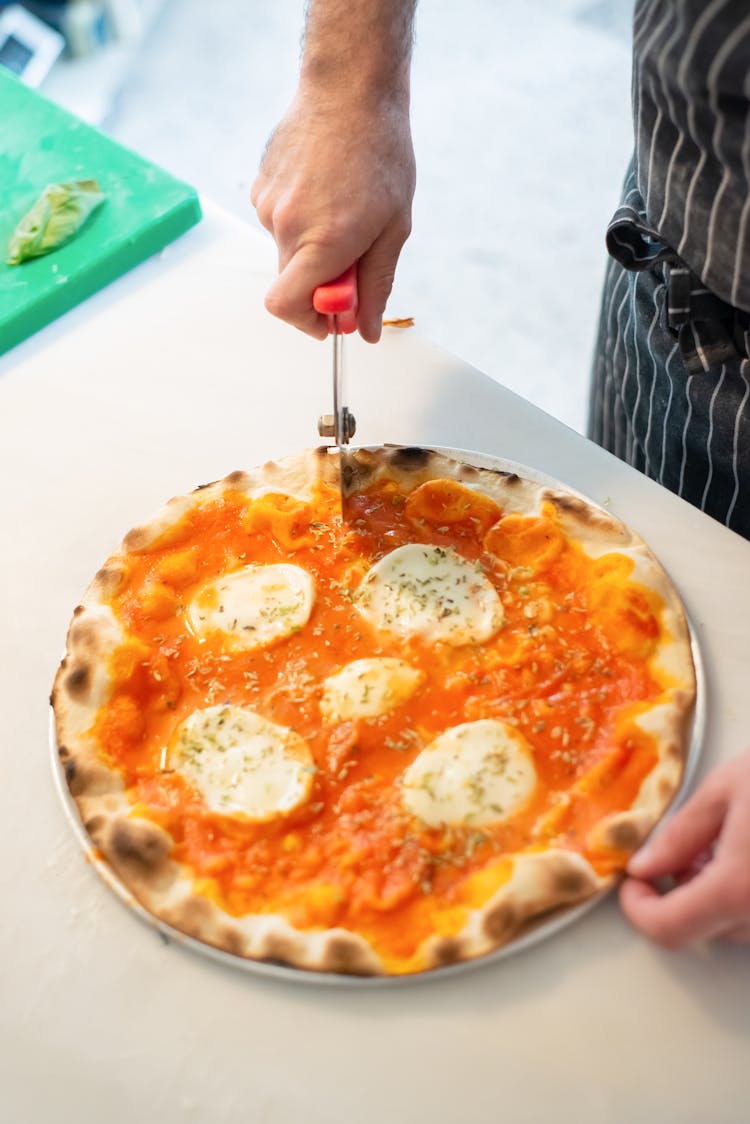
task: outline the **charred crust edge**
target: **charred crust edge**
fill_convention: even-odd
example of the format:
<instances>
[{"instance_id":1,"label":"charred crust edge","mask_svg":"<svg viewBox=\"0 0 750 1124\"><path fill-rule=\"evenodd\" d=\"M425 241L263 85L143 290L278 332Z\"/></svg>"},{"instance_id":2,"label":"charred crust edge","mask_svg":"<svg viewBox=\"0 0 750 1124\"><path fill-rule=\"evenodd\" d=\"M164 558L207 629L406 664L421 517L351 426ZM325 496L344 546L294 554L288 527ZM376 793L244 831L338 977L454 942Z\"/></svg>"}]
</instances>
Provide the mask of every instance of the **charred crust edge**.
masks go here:
<instances>
[{"instance_id":1,"label":"charred crust edge","mask_svg":"<svg viewBox=\"0 0 750 1124\"><path fill-rule=\"evenodd\" d=\"M226 925L216 933L215 945L232 956L244 957L246 944L241 932L236 928Z\"/></svg>"},{"instance_id":2,"label":"charred crust edge","mask_svg":"<svg viewBox=\"0 0 750 1124\"><path fill-rule=\"evenodd\" d=\"M591 512L591 505L585 503L579 497L560 492L547 490L543 492L541 498L543 502L549 502L556 508L558 512L578 516Z\"/></svg>"},{"instance_id":3,"label":"charred crust edge","mask_svg":"<svg viewBox=\"0 0 750 1124\"><path fill-rule=\"evenodd\" d=\"M115 562L108 562L97 571L92 585L97 588L104 594L109 597L116 593L124 581L126 574L124 567ZM84 611L84 606L79 606L73 615L75 616Z\"/></svg>"},{"instance_id":4,"label":"charred crust edge","mask_svg":"<svg viewBox=\"0 0 750 1124\"><path fill-rule=\"evenodd\" d=\"M106 826L107 821L106 816L100 813L96 813L84 822L84 828L96 843L96 838L99 834Z\"/></svg>"},{"instance_id":5,"label":"charred crust edge","mask_svg":"<svg viewBox=\"0 0 750 1124\"><path fill-rule=\"evenodd\" d=\"M238 490L245 490L249 483L249 476L244 470L235 470L226 476L222 482L226 487Z\"/></svg>"},{"instance_id":6,"label":"charred crust edge","mask_svg":"<svg viewBox=\"0 0 750 1124\"><path fill-rule=\"evenodd\" d=\"M553 878L554 890L567 901L585 896L591 889L590 880L583 871L574 867L561 867L554 871Z\"/></svg>"},{"instance_id":7,"label":"charred crust edge","mask_svg":"<svg viewBox=\"0 0 750 1124\"><path fill-rule=\"evenodd\" d=\"M145 547L145 545L151 541L152 536L147 525L138 525L127 532L123 539L122 548L127 552L137 552Z\"/></svg>"},{"instance_id":8,"label":"charred crust edge","mask_svg":"<svg viewBox=\"0 0 750 1124\"><path fill-rule=\"evenodd\" d=\"M77 701L82 701L87 697L91 684L91 667L87 664L77 664L67 673L63 681L63 687L70 697Z\"/></svg>"},{"instance_id":9,"label":"charred crust edge","mask_svg":"<svg viewBox=\"0 0 750 1124\"><path fill-rule=\"evenodd\" d=\"M287 967L294 964L299 958L296 942L290 937L281 933L269 933L266 937L262 948L261 959L268 963Z\"/></svg>"},{"instance_id":10,"label":"charred crust edge","mask_svg":"<svg viewBox=\"0 0 750 1124\"><path fill-rule=\"evenodd\" d=\"M108 848L114 863L137 868L144 875L155 873L163 866L171 849L171 842L167 834L157 827L144 821L134 821L122 819L115 821L111 830Z\"/></svg>"},{"instance_id":11,"label":"charred crust edge","mask_svg":"<svg viewBox=\"0 0 750 1124\"><path fill-rule=\"evenodd\" d=\"M331 936L326 944L323 960L320 966L322 970L350 975L369 976L378 974L371 963L369 951L363 948L357 940L340 933Z\"/></svg>"},{"instance_id":12,"label":"charred crust edge","mask_svg":"<svg viewBox=\"0 0 750 1124\"><path fill-rule=\"evenodd\" d=\"M434 968L444 967L466 960L466 952L463 940L459 937L442 937L435 942L431 950L430 961L430 966Z\"/></svg>"},{"instance_id":13,"label":"charred crust edge","mask_svg":"<svg viewBox=\"0 0 750 1124\"><path fill-rule=\"evenodd\" d=\"M606 843L614 849L632 853L638 848L644 837L644 830L633 819L621 819L608 825L605 832Z\"/></svg>"},{"instance_id":14,"label":"charred crust edge","mask_svg":"<svg viewBox=\"0 0 750 1124\"><path fill-rule=\"evenodd\" d=\"M483 930L493 944L499 946L510 940L519 927L518 911L512 903L502 901L489 908L486 913L483 920Z\"/></svg>"},{"instance_id":15,"label":"charred crust edge","mask_svg":"<svg viewBox=\"0 0 750 1124\"><path fill-rule=\"evenodd\" d=\"M405 470L416 470L426 467L435 455L434 451L417 446L405 446L389 449L388 460L393 467Z\"/></svg>"}]
</instances>

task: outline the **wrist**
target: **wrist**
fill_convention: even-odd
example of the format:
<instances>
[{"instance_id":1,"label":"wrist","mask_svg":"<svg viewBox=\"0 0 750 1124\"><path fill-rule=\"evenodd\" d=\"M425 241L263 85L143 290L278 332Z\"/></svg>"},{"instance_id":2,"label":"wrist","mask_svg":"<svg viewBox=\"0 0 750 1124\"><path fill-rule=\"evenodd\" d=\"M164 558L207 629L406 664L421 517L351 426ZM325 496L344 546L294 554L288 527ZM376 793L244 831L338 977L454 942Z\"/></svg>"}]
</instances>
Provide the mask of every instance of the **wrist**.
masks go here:
<instances>
[{"instance_id":1,"label":"wrist","mask_svg":"<svg viewBox=\"0 0 750 1124\"><path fill-rule=\"evenodd\" d=\"M408 109L415 0L314 0L310 5L298 88L303 96L314 98L318 104L341 103L342 99L378 103L389 102L395 107Z\"/></svg>"}]
</instances>

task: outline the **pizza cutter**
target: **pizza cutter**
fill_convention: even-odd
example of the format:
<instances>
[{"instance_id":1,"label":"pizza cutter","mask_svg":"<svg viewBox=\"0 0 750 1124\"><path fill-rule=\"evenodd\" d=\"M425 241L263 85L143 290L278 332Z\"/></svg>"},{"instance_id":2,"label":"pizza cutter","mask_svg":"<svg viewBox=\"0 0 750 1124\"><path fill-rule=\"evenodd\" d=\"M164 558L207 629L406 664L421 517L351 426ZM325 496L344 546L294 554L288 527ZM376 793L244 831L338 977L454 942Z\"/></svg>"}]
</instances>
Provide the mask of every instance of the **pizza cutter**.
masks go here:
<instances>
[{"instance_id":1,"label":"pizza cutter","mask_svg":"<svg viewBox=\"0 0 750 1124\"><path fill-rule=\"evenodd\" d=\"M337 279L317 287L313 294L313 306L318 312L327 316L329 332L332 336L333 354L332 372L333 376L333 414L322 415L318 422L318 430L321 437L333 437L339 452L342 518L345 518L346 500L356 467L348 447L356 429L356 421L344 401L344 385L343 336L356 330L357 322L356 315L358 308L357 269L356 263L351 266Z\"/></svg>"}]
</instances>

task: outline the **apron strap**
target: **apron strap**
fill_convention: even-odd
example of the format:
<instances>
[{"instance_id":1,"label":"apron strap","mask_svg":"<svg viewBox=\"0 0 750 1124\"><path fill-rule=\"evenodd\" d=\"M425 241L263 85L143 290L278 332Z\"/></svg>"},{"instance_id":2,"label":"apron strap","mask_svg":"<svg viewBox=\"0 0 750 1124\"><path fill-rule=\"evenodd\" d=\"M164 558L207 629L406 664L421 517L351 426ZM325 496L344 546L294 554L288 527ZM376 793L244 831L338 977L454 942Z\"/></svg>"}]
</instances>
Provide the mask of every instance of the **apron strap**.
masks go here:
<instances>
[{"instance_id":1,"label":"apron strap","mask_svg":"<svg viewBox=\"0 0 750 1124\"><path fill-rule=\"evenodd\" d=\"M730 360L749 358L750 314L737 309L716 297L662 239L648 221L644 204L637 185L634 165L632 160L624 182L622 201L606 230L606 243L609 254L630 272L654 271L661 274L665 286L664 325L677 340L686 366L691 374L706 372Z\"/></svg>"}]
</instances>

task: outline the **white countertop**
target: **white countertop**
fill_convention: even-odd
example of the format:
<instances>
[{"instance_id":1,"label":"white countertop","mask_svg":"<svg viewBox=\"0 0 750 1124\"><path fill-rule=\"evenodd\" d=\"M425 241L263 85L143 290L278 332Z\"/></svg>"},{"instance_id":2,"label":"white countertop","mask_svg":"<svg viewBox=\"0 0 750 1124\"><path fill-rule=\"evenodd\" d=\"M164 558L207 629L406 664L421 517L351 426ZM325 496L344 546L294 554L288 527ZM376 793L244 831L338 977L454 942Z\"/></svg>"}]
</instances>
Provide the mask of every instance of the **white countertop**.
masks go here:
<instances>
[{"instance_id":1,"label":"white countertop","mask_svg":"<svg viewBox=\"0 0 750 1124\"><path fill-rule=\"evenodd\" d=\"M0 360L0 469L3 527L0 571L3 719L0 797L0 884L4 906L0 940L0 1115L11 1124L138 1124L184 1122L270 1124L484 1124L529 1122L735 1124L748 1118L750 1026L750 951L736 946L678 954L661 952L630 931L611 898L581 920L528 951L456 975L375 990L279 982L222 966L161 939L126 910L84 860L53 785L48 746L47 698L72 609L94 572L125 532L172 494L317 442L316 417L328 409L329 350L266 315L261 301L273 273L272 249L250 229L210 207L203 223L170 248ZM387 332L377 348L347 340L350 405L359 422L357 441L441 444L496 453L548 472L602 502L642 533L674 576L694 621L708 672L708 724L701 771L750 745L750 545L455 358L434 348L414 330Z\"/></svg>"}]
</instances>

